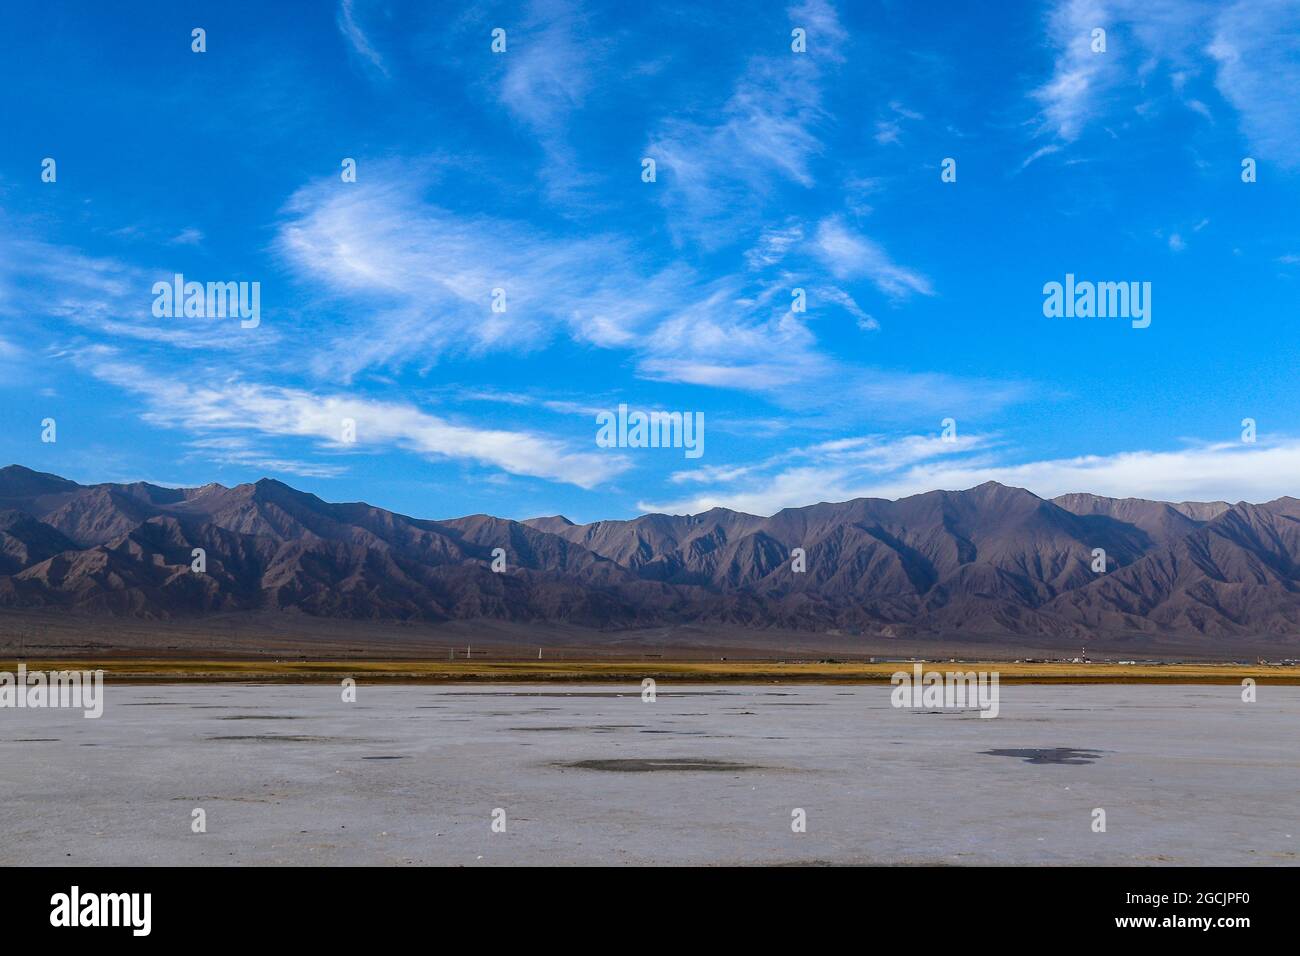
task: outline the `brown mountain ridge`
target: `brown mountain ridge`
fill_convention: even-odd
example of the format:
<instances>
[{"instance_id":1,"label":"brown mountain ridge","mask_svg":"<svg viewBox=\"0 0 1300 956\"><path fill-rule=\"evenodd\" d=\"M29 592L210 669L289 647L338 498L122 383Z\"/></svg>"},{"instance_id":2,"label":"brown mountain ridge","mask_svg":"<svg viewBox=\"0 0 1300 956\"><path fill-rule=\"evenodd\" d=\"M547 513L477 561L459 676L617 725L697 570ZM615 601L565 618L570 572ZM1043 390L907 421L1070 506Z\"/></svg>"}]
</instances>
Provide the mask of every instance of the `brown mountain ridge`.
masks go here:
<instances>
[{"instance_id":1,"label":"brown mountain ridge","mask_svg":"<svg viewBox=\"0 0 1300 956\"><path fill-rule=\"evenodd\" d=\"M1220 644L1248 637L1287 641L1300 635L1300 501L1172 503L1071 493L1050 500L993 481L965 491L935 491L896 500L864 499L787 509L767 518L721 509L690 516L657 515L580 525L560 516L515 521L479 515L447 520L416 519L361 503L330 503L270 478L234 487L164 488L144 483L84 485L15 465L0 470L0 607L169 621L229 612L284 612L348 620L433 622L491 620L613 630L679 625L839 632L848 635L990 639L1016 634L1071 648L1091 636L1176 636ZM1091 570L1096 547L1106 550L1106 573ZM206 572L190 569L196 547L205 551ZM792 569L795 548L806 553L806 572ZM504 550L505 572L492 571L493 551Z\"/></svg>"}]
</instances>

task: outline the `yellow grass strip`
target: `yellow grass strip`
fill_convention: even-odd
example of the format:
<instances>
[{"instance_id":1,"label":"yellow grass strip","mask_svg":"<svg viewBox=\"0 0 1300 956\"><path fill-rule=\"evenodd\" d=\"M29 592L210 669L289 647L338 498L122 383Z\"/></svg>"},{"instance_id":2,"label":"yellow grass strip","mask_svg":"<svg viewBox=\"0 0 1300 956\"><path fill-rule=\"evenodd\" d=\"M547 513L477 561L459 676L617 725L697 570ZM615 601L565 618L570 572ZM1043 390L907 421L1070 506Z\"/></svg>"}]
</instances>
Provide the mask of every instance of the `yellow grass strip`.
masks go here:
<instances>
[{"instance_id":1,"label":"yellow grass strip","mask_svg":"<svg viewBox=\"0 0 1300 956\"><path fill-rule=\"evenodd\" d=\"M572 682L638 683L648 676L659 682L693 683L765 683L769 682L858 683L886 682L898 671L912 672L913 662L840 663L756 661L468 661L286 660L97 658L89 659L25 659L28 671L103 670L108 681L153 683L240 681L290 683L332 683L351 676L359 681L405 683L504 682L523 683ZM1300 666L1175 663L1157 664L953 662L946 660L922 662L923 671L996 671L1003 683L1129 684L1238 684L1247 677L1261 684L1300 685ZM0 660L0 670L16 671L17 660Z\"/></svg>"}]
</instances>

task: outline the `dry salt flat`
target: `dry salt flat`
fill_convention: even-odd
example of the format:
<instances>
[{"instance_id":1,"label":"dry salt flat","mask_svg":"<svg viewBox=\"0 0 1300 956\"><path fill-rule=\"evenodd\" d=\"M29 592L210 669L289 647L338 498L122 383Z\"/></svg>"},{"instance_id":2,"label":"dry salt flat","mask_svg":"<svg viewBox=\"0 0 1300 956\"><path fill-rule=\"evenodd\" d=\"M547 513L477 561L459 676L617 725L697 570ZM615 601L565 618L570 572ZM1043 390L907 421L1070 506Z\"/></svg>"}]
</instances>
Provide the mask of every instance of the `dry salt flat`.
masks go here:
<instances>
[{"instance_id":1,"label":"dry salt flat","mask_svg":"<svg viewBox=\"0 0 1300 956\"><path fill-rule=\"evenodd\" d=\"M654 702L642 701L639 687L579 685L359 686L355 703L345 703L337 685L109 685L103 718L91 720L72 710L0 710L0 863L117 865L924 864L1080 864L1295 865L1300 859L1300 688L1262 686L1251 704L1233 686L1002 686L1000 716L984 720L975 712L893 708L888 685L659 686ZM195 808L204 810L206 833L192 832ZM1106 813L1106 832L1093 832L1095 808ZM797 809L804 811L806 833L791 830Z\"/></svg>"}]
</instances>

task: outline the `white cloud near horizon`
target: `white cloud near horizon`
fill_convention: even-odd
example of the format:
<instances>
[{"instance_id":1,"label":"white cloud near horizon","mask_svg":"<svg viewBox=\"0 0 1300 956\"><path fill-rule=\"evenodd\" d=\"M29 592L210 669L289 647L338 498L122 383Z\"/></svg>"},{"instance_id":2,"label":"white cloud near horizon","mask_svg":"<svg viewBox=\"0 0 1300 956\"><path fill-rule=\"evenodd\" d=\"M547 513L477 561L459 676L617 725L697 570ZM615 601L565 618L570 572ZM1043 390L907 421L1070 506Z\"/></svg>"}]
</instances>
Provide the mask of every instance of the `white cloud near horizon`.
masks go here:
<instances>
[{"instance_id":1,"label":"white cloud near horizon","mask_svg":"<svg viewBox=\"0 0 1300 956\"><path fill-rule=\"evenodd\" d=\"M761 516L822 501L842 501L865 497L895 499L936 490L964 490L989 481L1026 489L1046 499L1077 491L1118 498L1131 497L1173 502L1190 501L1262 502L1300 494L1300 437L1250 444L1238 442L1202 443L1167 451L1142 450L1029 462L1009 462L994 440L977 435L966 444L940 445L937 439L910 436L893 442L873 438L852 440L845 454L836 455L833 442L804 451L804 461L783 458L733 473L717 466L702 479L719 487L666 503L639 503L643 511L693 515L720 506ZM859 460L853 459L854 442L861 443ZM678 483L693 479L676 476Z\"/></svg>"},{"instance_id":2,"label":"white cloud near horizon","mask_svg":"<svg viewBox=\"0 0 1300 956\"><path fill-rule=\"evenodd\" d=\"M191 439L184 444L193 451L187 458L195 458L220 465L257 469L264 473L279 473L312 478L338 478L346 473L346 466L279 457L267 451L246 436L226 435L222 436Z\"/></svg>"}]
</instances>

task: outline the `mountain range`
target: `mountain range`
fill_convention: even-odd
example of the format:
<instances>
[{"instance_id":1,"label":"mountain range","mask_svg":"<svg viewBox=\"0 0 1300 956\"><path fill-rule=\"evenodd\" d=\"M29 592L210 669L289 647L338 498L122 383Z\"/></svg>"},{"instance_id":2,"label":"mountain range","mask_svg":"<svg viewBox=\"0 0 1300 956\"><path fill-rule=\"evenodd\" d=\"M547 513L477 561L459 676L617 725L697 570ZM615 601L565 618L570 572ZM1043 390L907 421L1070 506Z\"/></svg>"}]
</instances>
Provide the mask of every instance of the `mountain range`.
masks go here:
<instances>
[{"instance_id":1,"label":"mountain range","mask_svg":"<svg viewBox=\"0 0 1300 956\"><path fill-rule=\"evenodd\" d=\"M613 630L682 625L827 632L883 638L937 635L953 640L1032 635L1061 647L1095 636L1178 636L1222 644L1245 638L1289 641L1300 635L1300 500L1288 496L1267 503L1169 502L1070 493L1050 500L993 481L964 491L934 491L893 501L866 498L787 509L767 518L718 508L689 517L658 514L579 525L559 516L517 521L479 515L443 520L414 519L362 503L330 503L270 478L233 487L168 488L145 483L84 485L16 465L0 469L0 608L171 621L242 612L287 613L352 621L440 622L489 620ZM203 551L206 570L193 571L195 548ZM1095 548L1104 550L1105 571L1096 570ZM802 549L805 571L795 571L795 549Z\"/></svg>"}]
</instances>

